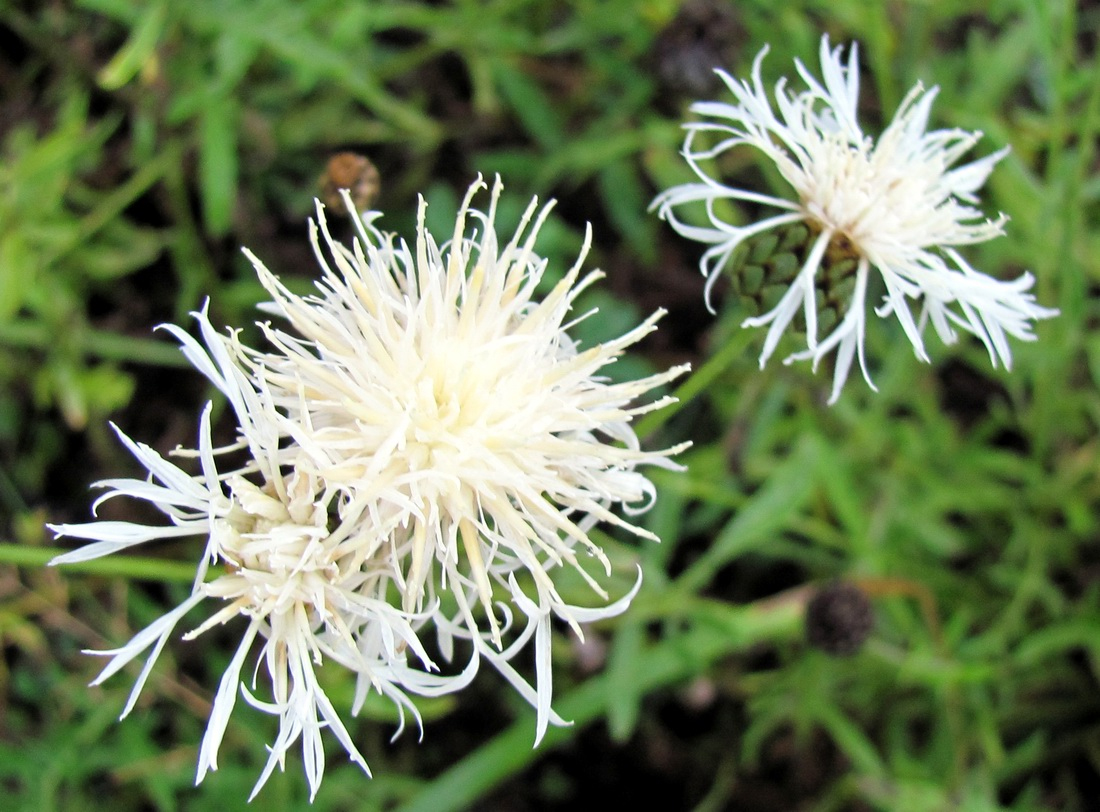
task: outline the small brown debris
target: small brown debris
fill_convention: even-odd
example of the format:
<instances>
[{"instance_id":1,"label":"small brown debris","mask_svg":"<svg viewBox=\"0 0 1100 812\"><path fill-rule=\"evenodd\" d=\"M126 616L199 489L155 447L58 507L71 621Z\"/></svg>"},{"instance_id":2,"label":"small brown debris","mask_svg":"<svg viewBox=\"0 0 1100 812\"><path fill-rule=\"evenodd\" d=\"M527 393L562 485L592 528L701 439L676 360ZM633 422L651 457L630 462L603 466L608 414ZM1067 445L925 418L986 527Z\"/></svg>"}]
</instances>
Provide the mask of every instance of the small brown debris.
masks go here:
<instances>
[{"instance_id":1,"label":"small brown debris","mask_svg":"<svg viewBox=\"0 0 1100 812\"><path fill-rule=\"evenodd\" d=\"M345 207L340 193L341 189L347 189L358 211L369 209L379 197L381 186L379 172L370 160L364 156L350 151L344 151L333 155L328 161L325 171L319 179L321 201L328 207L343 211Z\"/></svg>"}]
</instances>

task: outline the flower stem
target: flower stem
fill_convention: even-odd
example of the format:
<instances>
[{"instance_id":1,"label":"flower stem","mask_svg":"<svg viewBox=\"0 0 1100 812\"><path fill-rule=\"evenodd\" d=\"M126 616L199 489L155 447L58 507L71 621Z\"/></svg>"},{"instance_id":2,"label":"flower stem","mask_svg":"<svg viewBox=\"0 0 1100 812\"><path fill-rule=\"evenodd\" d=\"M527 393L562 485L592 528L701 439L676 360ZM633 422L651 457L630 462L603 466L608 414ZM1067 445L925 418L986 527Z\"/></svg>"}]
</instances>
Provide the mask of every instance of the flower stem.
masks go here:
<instances>
[{"instance_id":1,"label":"flower stem","mask_svg":"<svg viewBox=\"0 0 1100 812\"><path fill-rule=\"evenodd\" d=\"M744 357L745 345L743 341L737 340L738 334L734 333L724 344L719 351L710 357L681 384L672 394L678 401L658 411L648 414L638 422L636 431L640 437L649 436L657 430L701 393L711 386L728 368L736 359Z\"/></svg>"},{"instance_id":2,"label":"flower stem","mask_svg":"<svg viewBox=\"0 0 1100 812\"><path fill-rule=\"evenodd\" d=\"M130 556L111 556L104 558L63 565L66 571L94 575L167 582L192 582L195 577L195 565L186 563L154 558ZM11 543L0 543L0 562L30 568L40 568L48 565L49 561L60 553L58 549L29 546Z\"/></svg>"}]
</instances>

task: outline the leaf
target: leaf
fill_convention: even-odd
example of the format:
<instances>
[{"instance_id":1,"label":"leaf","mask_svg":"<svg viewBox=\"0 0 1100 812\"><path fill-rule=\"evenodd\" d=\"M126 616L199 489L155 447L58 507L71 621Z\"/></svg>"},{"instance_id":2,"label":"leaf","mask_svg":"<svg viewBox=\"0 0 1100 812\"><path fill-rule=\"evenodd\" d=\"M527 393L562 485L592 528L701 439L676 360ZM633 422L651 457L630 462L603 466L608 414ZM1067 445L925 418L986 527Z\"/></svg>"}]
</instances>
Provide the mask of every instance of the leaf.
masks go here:
<instances>
[{"instance_id":1,"label":"leaf","mask_svg":"<svg viewBox=\"0 0 1100 812\"><path fill-rule=\"evenodd\" d=\"M12 318L22 306L35 278L35 266L22 234L18 231L0 235L0 322L5 322Z\"/></svg>"},{"instance_id":2,"label":"leaf","mask_svg":"<svg viewBox=\"0 0 1100 812\"><path fill-rule=\"evenodd\" d=\"M629 617L621 623L615 636L609 653L606 671L607 695L607 719L610 736L615 742L624 743L632 734L636 726L642 698L644 693L636 677L640 666L645 627L642 622Z\"/></svg>"},{"instance_id":3,"label":"leaf","mask_svg":"<svg viewBox=\"0 0 1100 812\"><path fill-rule=\"evenodd\" d=\"M493 75L500 90L513 112L533 139L549 151L557 148L564 142L564 124L553 105L538 85L528 77L517 66L497 62Z\"/></svg>"},{"instance_id":4,"label":"leaf","mask_svg":"<svg viewBox=\"0 0 1100 812\"><path fill-rule=\"evenodd\" d=\"M639 181L633 160L624 158L608 164L596 174L601 197L613 224L634 252L650 265L656 261L656 251L652 234L656 220L645 213L648 201Z\"/></svg>"},{"instance_id":5,"label":"leaf","mask_svg":"<svg viewBox=\"0 0 1100 812\"><path fill-rule=\"evenodd\" d=\"M203 111L200 122L200 143L199 180L204 220L209 231L216 236L223 236L230 229L235 201L238 172L237 139L237 109L235 103L228 98L219 98L211 101Z\"/></svg>"},{"instance_id":6,"label":"leaf","mask_svg":"<svg viewBox=\"0 0 1100 812\"><path fill-rule=\"evenodd\" d=\"M1100 620L1095 615L1070 619L1033 631L1021 643L1015 651L1014 660L1021 666L1035 666L1053 657L1062 656L1068 651L1079 648L1089 652L1094 657L1100 656L1100 643L1097 632L1100 627Z\"/></svg>"},{"instance_id":7,"label":"leaf","mask_svg":"<svg viewBox=\"0 0 1100 812\"><path fill-rule=\"evenodd\" d=\"M868 776L879 777L886 775L887 771L874 745L858 726L834 705L823 703L818 706L816 715L819 722L853 763L857 770Z\"/></svg>"},{"instance_id":8,"label":"leaf","mask_svg":"<svg viewBox=\"0 0 1100 812\"><path fill-rule=\"evenodd\" d=\"M680 585L686 588L699 588L706 584L721 566L738 556L754 550L781 531L800 511L816 482L820 452L819 443L813 437L803 437L785 462L775 469L760 488L721 530L710 547L679 579Z\"/></svg>"},{"instance_id":9,"label":"leaf","mask_svg":"<svg viewBox=\"0 0 1100 812\"><path fill-rule=\"evenodd\" d=\"M152 4L146 8L144 14L134 27L129 39L97 76L97 82L104 90L117 90L131 81L135 75L155 59L155 48L164 31L167 15L167 3L162 1Z\"/></svg>"}]
</instances>

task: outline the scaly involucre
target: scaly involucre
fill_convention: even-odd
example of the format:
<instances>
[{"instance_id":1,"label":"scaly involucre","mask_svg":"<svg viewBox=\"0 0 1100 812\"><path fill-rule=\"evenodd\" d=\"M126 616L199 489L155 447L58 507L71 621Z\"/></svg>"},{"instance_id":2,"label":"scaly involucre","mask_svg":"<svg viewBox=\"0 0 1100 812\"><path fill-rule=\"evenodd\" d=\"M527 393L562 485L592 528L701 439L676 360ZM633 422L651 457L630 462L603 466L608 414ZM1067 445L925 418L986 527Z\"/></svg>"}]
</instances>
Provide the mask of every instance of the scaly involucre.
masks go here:
<instances>
[{"instance_id":1,"label":"scaly involucre","mask_svg":"<svg viewBox=\"0 0 1100 812\"><path fill-rule=\"evenodd\" d=\"M881 317L896 315L919 358L928 361L921 334L929 320L944 343L956 341L956 326L974 335L986 346L993 364L1012 364L1006 334L1032 341L1031 321L1057 315L1057 311L1039 306L1028 292L1034 280L1027 272L1011 283L975 271L954 247L986 241L1003 233L1004 215L989 221L976 206L976 193L1007 149L960 166L954 166L982 135L957 129L928 131L929 113L938 88L913 87L877 141L865 134L857 119L859 80L856 45L851 45L846 66L824 36L820 48L822 82L796 60L797 70L807 89L792 94L783 78L774 86L774 108L760 75L765 47L755 59L750 81L738 80L719 70L736 103L702 102L692 108L705 120L688 124L683 154L701 181L667 189L652 204L680 234L709 245L700 266L708 278L707 293L741 242L767 231L804 222L815 236L798 274L773 310L742 324L769 327L760 358L761 368L800 309L807 333L807 348L788 357L787 361L810 359L815 365L834 349L838 352L830 403L838 397L856 353L866 381L873 387L865 362L864 337L869 275L873 268L885 283L884 301L874 312ZM730 186L710 176L702 163L740 146L754 147L770 159L795 191L795 201ZM838 325L819 340L817 285L828 255L854 258L854 292ZM725 200L773 208L779 212L749 225L734 225L722 219L715 204ZM704 203L709 226L681 220L675 207ZM915 318L909 300L920 301L920 312ZM700 136L711 140L710 145L697 147Z\"/></svg>"},{"instance_id":2,"label":"scaly involucre","mask_svg":"<svg viewBox=\"0 0 1100 812\"><path fill-rule=\"evenodd\" d=\"M353 759L369 774L368 767L320 684L315 669L326 657L359 674L361 685L357 707L371 686L394 700L403 717L405 708L420 718L406 693L437 694L465 686L476 667L449 678L411 667L406 660L411 651L426 670L435 668L415 634L427 615L408 612L386 601L392 575L387 563L372 558L364 529L349 522L331 522L329 506L336 492L300 465L300 451L282 441L287 429L268 392L251 380L241 363L243 353L235 335L220 337L211 326L204 311L196 314L207 349L176 326L167 327L180 340L185 355L229 399L238 420L239 442L229 449L215 449L211 440L210 404L202 412L198 451L179 453L198 458L202 473L193 477L148 446L131 440L119 430L119 437L149 473L149 480L111 479L97 484L108 489L95 505L121 495L147 501L168 517L170 524L161 526L112 521L50 526L57 535L88 539L94 542L53 559L53 565L89 560L160 539L203 535L207 541L190 597L117 650L90 652L111 658L93 684L98 684L152 647L121 716L130 713L159 653L183 616L208 598L221 603L213 615L183 637L189 639L241 615L248 624L220 682L199 755L197 782L217 766L218 750L240 689L248 703L279 718L279 731L252 796L258 792L276 766L283 767L286 752L300 738L306 775L313 798L323 777L324 757L321 729L328 727ZM262 640L259 655L271 679L271 701L259 700L241 677L246 657L257 639ZM248 459L241 468L219 473L217 456L226 451L245 451Z\"/></svg>"},{"instance_id":3,"label":"scaly involucre","mask_svg":"<svg viewBox=\"0 0 1100 812\"><path fill-rule=\"evenodd\" d=\"M388 560L407 612L425 611L447 592L455 615L435 614L445 652L454 636L470 638L478 656L487 657L538 710L536 742L555 718L550 709L550 623L553 614L580 632L580 623L623 612L636 591L594 610L570 605L560 595L553 576L565 564L577 571L605 601L608 595L587 568L591 561L610 575L610 562L588 532L598 520L647 539L653 535L610 510L620 503L628 515L646 509L655 492L638 466L676 467L668 458L686 446L656 451L641 450L631 419L670 402L668 397L638 400L686 371L686 365L634 381L612 382L600 373L655 327L660 311L620 338L584 349L568 336L570 314L579 294L601 275L580 272L589 241L578 260L540 301L535 295L547 265L532 249L536 235L549 210L532 201L512 239L500 246L494 227L501 183L495 183L487 213L470 207L475 193L486 186L480 179L468 190L449 240L440 244L426 231L423 199L414 247L376 230L370 217L356 220L358 237L350 249L333 239L320 206L312 238L323 275L317 296L299 297L288 290L249 252L258 274L294 333L269 325L264 330L276 350L255 356L256 372L288 418L288 432L326 486L341 495L336 502L342 521L369 525L373 541L366 554ZM532 690L507 661L534 636L537 687ZM501 588L528 622L506 649L502 635L513 618L509 606L493 603Z\"/></svg>"}]
</instances>

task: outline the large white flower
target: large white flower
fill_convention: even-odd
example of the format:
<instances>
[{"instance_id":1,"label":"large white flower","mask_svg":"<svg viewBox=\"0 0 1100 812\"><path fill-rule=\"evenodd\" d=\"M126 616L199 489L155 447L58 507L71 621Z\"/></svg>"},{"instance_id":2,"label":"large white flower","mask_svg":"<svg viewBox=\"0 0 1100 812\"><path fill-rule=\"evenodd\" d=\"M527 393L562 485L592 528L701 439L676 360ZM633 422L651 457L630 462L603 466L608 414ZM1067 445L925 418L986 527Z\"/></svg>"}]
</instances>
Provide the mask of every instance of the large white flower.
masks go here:
<instances>
[{"instance_id":1,"label":"large white flower","mask_svg":"<svg viewBox=\"0 0 1100 812\"><path fill-rule=\"evenodd\" d=\"M702 182L667 189L652 204L680 234L710 245L700 263L710 288L739 245L764 232L803 222L813 234L801 268L776 306L761 316L744 320L744 326L769 326L760 360L762 368L795 315L802 310L808 346L786 360L812 359L814 366L835 348L838 352L830 403L838 397L856 352L866 381L873 387L864 358L864 333L870 272L875 269L886 287L883 303L874 311L881 317L896 315L920 359L928 361L921 335L929 320L944 343L956 341L955 326L975 335L985 344L993 363L1012 364L1006 334L1032 341L1031 321L1056 315L1058 311L1038 306L1029 291L1034 279L1027 272L1011 283L997 280L974 270L953 247L985 241L1001 234L1005 216L989 221L976 206L976 193L1007 149L960 166L954 166L977 141L981 133L958 130L927 130L929 111L938 90L913 87L877 141L865 134L857 119L859 80L856 45L851 45L846 66L824 36L820 47L821 83L798 60L795 65L807 89L792 94L783 78L774 87L774 108L760 75L766 46L754 60L751 81L738 80L719 70L736 103L704 102L692 107L704 120L688 124L683 154ZM702 163L740 146L755 147L773 162L795 192L795 201L729 186L710 176ZM839 324L819 340L817 291L831 264L853 259L854 291ZM777 209L777 213L751 225L739 226L724 221L714 205L724 199ZM710 225L701 227L678 218L675 207L704 202ZM920 300L920 313L914 317L909 300ZM712 139L707 146L695 146L702 138Z\"/></svg>"},{"instance_id":2,"label":"large white flower","mask_svg":"<svg viewBox=\"0 0 1100 812\"><path fill-rule=\"evenodd\" d=\"M476 658L463 673L446 678L408 665L406 651L415 655L426 670L434 667L415 634L426 617L398 609L386 601L393 567L370 556L369 529L329 518L335 492L297 463L300 452L281 440L284 422L264 388L256 386L238 364L242 350L233 335L222 337L213 330L204 311L196 315L208 350L177 327L167 327L181 342L185 354L230 400L239 422L240 442L229 450L212 447L209 404L202 414L198 456L202 474L194 477L147 446L117 433L150 474L149 480L117 479L97 483L109 489L95 504L122 495L144 500L163 512L172 523L162 526L107 521L51 526L57 535L89 539L94 542L53 559L53 565L88 560L161 538L203 536L207 543L190 597L117 650L94 652L111 658L94 683L98 684L153 646L121 716L132 709L154 663L172 631L187 612L209 598L222 604L207 620L184 636L187 640L241 615L248 621L242 639L221 680L199 754L197 782L217 766L217 753L239 690L252 706L279 717L279 731L253 797L299 738L312 798L325 771L321 728L329 728L351 756L369 774L366 763L318 681L315 669L326 658L358 673L363 694L372 687L393 699L402 715L407 708L420 719L405 691L432 695L463 687L476 672ZM262 640L259 656L270 676L271 701L257 699L255 675L249 688L240 672L256 640ZM246 450L247 462L238 470L218 473L217 454Z\"/></svg>"},{"instance_id":3,"label":"large white flower","mask_svg":"<svg viewBox=\"0 0 1100 812\"><path fill-rule=\"evenodd\" d=\"M655 328L659 312L616 340L580 349L568 335L570 312L580 292L601 276L597 271L581 277L582 256L540 301L535 294L547 265L533 250L534 239L549 210L533 200L513 238L501 246L493 227L501 185L496 181L487 213L470 208L475 192L487 187L480 179L469 188L450 239L440 245L425 229L426 204L421 200L416 238L412 247L372 226L373 215L356 219L358 238L350 249L332 239L320 206L312 240L323 273L318 296L300 297L287 290L252 253L248 253L275 302L269 307L293 326L294 334L269 326L265 332L277 351L256 357L257 372L291 419L293 439L329 487L341 490L340 517L369 525L391 561L408 611L419 611L439 597L455 605L453 621L437 616L445 651L454 635L467 637L538 709L537 741L550 720L550 622L555 614L580 633L579 623L623 611L633 594L593 610L570 606L559 593L554 576L565 564L580 573L602 599L609 597L589 570L592 564L610 574L609 560L588 532L597 521L609 522L645 539L655 537L610 510L618 503L630 514L644 510L655 496L652 484L637 468L643 465L674 467L668 457L684 447L644 452L630 424L634 417L670 402L668 396L641 403L638 399L684 372L685 365L635 381L613 382L601 375L625 350ZM532 635L536 641L537 687L533 692L507 662ZM527 620L514 643L505 648L502 635L513 616L507 604L493 605L499 588Z\"/></svg>"}]
</instances>

